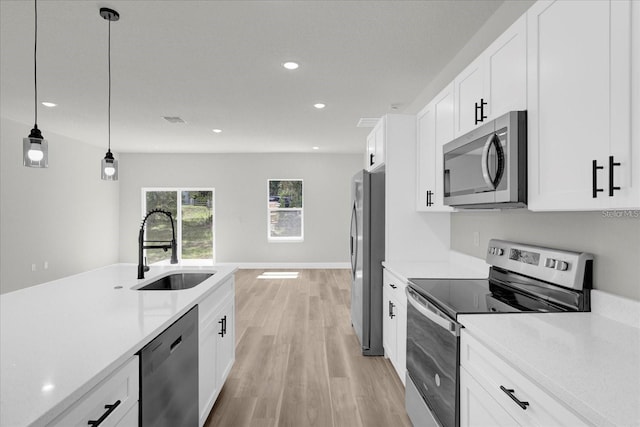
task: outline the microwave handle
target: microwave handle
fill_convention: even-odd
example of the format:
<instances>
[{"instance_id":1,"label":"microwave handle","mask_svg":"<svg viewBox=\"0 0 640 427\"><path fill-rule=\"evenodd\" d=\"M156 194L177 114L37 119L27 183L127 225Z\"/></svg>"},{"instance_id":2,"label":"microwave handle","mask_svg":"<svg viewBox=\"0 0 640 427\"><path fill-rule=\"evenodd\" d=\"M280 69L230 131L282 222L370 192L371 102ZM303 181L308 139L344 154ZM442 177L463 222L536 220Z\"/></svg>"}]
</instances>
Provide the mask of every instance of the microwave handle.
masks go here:
<instances>
[{"instance_id":1,"label":"microwave handle","mask_svg":"<svg viewBox=\"0 0 640 427\"><path fill-rule=\"evenodd\" d=\"M496 135L493 132L488 138L484 145L481 159L482 173L484 180L488 187L492 190L496 189L500 178L502 174L502 170L504 166L504 157L501 151L501 147L500 142ZM488 164L489 158L489 151L492 145L495 145L498 159L498 169L495 177L491 177Z\"/></svg>"},{"instance_id":2,"label":"microwave handle","mask_svg":"<svg viewBox=\"0 0 640 427\"><path fill-rule=\"evenodd\" d=\"M439 326L456 335L456 328L454 323L440 316L437 312L430 310L424 305L419 301L415 299L412 295L415 291L411 291L408 286L405 291L407 298L408 303L412 306L421 314Z\"/></svg>"}]
</instances>

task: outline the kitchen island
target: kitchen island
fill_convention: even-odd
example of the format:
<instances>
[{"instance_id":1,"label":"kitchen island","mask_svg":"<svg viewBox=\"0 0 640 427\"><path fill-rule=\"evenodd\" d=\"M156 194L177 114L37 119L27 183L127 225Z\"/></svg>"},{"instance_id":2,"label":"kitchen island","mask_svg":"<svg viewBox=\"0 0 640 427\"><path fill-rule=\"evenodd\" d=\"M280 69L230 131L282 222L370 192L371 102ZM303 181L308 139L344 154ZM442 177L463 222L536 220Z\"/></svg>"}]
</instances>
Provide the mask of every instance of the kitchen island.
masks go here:
<instances>
[{"instance_id":1,"label":"kitchen island","mask_svg":"<svg viewBox=\"0 0 640 427\"><path fill-rule=\"evenodd\" d=\"M133 264L116 264L10 293L0 296L0 426L5 427L46 425L107 377L186 312L211 294L228 279L232 277L237 268L232 266L195 267L153 266L145 279L137 280L137 266ZM135 289L162 275L175 270L204 272L215 271L213 276L195 287L176 291L139 291Z\"/></svg>"}]
</instances>

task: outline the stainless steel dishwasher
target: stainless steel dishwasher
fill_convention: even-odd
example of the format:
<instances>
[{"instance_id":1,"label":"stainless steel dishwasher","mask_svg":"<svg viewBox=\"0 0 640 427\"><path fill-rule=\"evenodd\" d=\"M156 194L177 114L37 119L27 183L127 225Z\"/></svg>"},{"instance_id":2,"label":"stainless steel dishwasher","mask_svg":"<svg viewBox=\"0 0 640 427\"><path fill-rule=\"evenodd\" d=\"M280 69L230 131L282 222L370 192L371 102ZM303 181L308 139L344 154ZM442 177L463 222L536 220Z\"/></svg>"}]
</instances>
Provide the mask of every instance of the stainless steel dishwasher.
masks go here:
<instances>
[{"instance_id":1,"label":"stainless steel dishwasher","mask_svg":"<svg viewBox=\"0 0 640 427\"><path fill-rule=\"evenodd\" d=\"M140 427L197 427L199 419L198 410L198 307L195 306L148 344L140 352L140 377Z\"/></svg>"}]
</instances>

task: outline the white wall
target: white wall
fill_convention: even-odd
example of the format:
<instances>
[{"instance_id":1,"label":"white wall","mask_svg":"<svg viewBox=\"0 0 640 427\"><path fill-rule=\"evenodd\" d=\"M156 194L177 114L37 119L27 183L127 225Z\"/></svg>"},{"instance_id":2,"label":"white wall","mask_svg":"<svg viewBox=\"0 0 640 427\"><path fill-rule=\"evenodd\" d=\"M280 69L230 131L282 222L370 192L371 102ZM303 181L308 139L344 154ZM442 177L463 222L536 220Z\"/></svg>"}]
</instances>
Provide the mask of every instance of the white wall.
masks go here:
<instances>
[{"instance_id":1,"label":"white wall","mask_svg":"<svg viewBox=\"0 0 640 427\"><path fill-rule=\"evenodd\" d=\"M316 263L349 266L348 234L350 217L350 179L363 165L362 154L342 155L311 153L307 154L121 154L120 159L120 261L125 262L137 262L137 237L141 219L141 187L215 187L215 204L216 262L248 264ZM304 243L267 243L267 179L304 179Z\"/></svg>"},{"instance_id":2,"label":"white wall","mask_svg":"<svg viewBox=\"0 0 640 427\"><path fill-rule=\"evenodd\" d=\"M2 118L0 124L0 294L118 262L118 213L119 182L104 182L100 178L100 161L106 150L91 146L47 131L46 127L42 128L43 135L49 142L49 169L26 168L22 164L22 139L27 136L32 126L19 123ZM48 261L48 270L43 270L43 264ZM31 271L31 264L36 264L36 272Z\"/></svg>"}]
</instances>

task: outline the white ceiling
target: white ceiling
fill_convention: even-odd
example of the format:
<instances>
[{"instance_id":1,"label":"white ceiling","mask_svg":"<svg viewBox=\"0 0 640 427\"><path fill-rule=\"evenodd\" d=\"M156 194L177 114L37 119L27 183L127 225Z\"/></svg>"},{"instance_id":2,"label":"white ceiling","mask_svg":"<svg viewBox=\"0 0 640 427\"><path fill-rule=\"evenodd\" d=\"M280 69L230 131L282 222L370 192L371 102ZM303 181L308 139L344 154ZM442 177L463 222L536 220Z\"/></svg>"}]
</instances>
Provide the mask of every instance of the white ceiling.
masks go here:
<instances>
[{"instance_id":1,"label":"white ceiling","mask_svg":"<svg viewBox=\"0 0 640 427\"><path fill-rule=\"evenodd\" d=\"M355 127L360 117L377 117L390 112L400 112L409 105L500 5L503 1L74 1L45 0L38 2L38 101L53 101L59 106L52 109L38 105L38 125L54 150L55 142L46 134L55 133L107 148L107 22L99 16L99 7L110 7L120 12L120 20L111 24L112 74L111 148L117 152L310 152L312 146L320 146L320 152L361 153L368 129ZM0 0L0 115L25 124L25 137L33 124L33 42L34 2L26 0ZM300 63L300 69L288 72L280 65L289 59ZM180 116L186 124L169 124L162 116ZM317 101L328 105L323 111L312 108ZM219 135L212 132L213 127L224 130Z\"/></svg>"}]
</instances>

